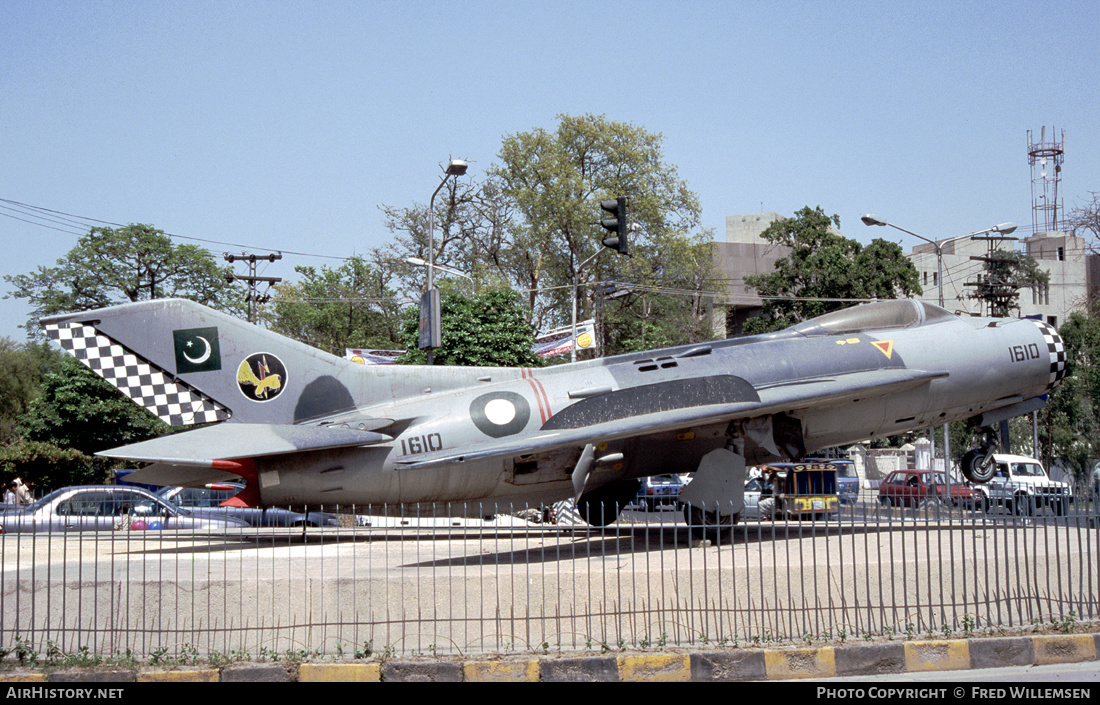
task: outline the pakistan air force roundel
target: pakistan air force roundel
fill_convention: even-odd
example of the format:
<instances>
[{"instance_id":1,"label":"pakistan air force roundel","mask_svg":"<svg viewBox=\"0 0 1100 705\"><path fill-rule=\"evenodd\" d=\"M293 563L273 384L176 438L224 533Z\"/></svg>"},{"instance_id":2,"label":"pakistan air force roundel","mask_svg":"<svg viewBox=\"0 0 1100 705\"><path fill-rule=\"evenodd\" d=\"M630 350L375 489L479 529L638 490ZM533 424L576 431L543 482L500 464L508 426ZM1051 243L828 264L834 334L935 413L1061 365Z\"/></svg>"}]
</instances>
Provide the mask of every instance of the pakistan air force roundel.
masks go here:
<instances>
[{"instance_id":1,"label":"pakistan air force roundel","mask_svg":"<svg viewBox=\"0 0 1100 705\"><path fill-rule=\"evenodd\" d=\"M525 428L530 418L530 404L520 395L512 392L500 391L481 395L472 402L470 408L470 416L477 428L491 437L498 438L520 432Z\"/></svg>"},{"instance_id":2,"label":"pakistan air force roundel","mask_svg":"<svg viewBox=\"0 0 1100 705\"><path fill-rule=\"evenodd\" d=\"M253 401L263 402L272 400L280 394L285 385L287 378L286 369L280 359L269 353L256 353L248 357L240 364L237 374L237 382L242 393L247 398Z\"/></svg>"}]
</instances>

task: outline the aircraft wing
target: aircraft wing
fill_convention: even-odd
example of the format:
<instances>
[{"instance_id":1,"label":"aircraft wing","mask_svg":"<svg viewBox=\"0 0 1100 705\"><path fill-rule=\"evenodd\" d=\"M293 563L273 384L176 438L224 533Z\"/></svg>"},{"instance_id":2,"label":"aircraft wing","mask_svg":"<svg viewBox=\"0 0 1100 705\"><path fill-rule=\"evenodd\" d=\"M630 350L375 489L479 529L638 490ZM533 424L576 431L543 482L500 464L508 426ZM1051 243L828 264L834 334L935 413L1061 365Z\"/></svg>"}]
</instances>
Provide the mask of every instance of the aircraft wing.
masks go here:
<instances>
[{"instance_id":1,"label":"aircraft wing","mask_svg":"<svg viewBox=\"0 0 1100 705\"><path fill-rule=\"evenodd\" d=\"M567 407L547 421L539 432L502 441L494 441L408 457L397 461L400 469L420 469L534 453L568 447L582 447L588 443L640 436L779 412L810 408L822 408L854 400L882 396L924 384L931 380L946 377L946 372L889 368L781 383L755 389L755 394L741 393L742 400L725 403L709 403L671 408L676 402L665 402L664 408L657 402L669 396L656 388L648 395L659 411L644 413L639 408L647 395L634 387L587 398ZM583 419L604 419L582 426ZM700 378L689 382L707 383L708 379ZM747 386L744 380L731 378Z\"/></svg>"}]
</instances>

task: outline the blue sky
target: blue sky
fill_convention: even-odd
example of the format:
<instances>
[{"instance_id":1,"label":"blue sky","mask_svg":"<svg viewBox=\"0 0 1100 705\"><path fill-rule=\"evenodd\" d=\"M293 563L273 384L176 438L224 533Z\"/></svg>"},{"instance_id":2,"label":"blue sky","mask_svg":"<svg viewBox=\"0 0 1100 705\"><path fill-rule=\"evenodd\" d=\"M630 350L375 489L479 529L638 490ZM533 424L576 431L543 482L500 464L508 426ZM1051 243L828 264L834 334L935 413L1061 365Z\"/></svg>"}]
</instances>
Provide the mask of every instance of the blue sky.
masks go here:
<instances>
[{"instance_id":1,"label":"blue sky","mask_svg":"<svg viewBox=\"0 0 1100 705\"><path fill-rule=\"evenodd\" d=\"M725 216L765 210L788 215L808 204L840 215L843 233L864 242L886 236L909 249L919 241L890 229L863 227L858 216L869 211L931 239L960 235L1006 221L1031 226L1031 190L1026 131L1066 131L1063 191L1066 208L1085 204L1100 187L1100 4L1093 0L1058 2L801 2L421 1L118 2L5 0L0 38L0 198L114 223L147 222L170 233L236 245L207 245L215 253L270 249L342 258L390 241L379 206L426 204L449 157L466 158L475 177L493 165L503 137L536 128L554 129L559 114L601 114L663 134L666 160L701 198L704 225L723 238ZM21 274L55 263L87 228L23 222L21 213L0 206L0 274ZM21 340L29 309L21 300L0 300L0 335ZM333 264L333 259L289 254L263 273L291 278L295 264Z\"/></svg>"}]
</instances>

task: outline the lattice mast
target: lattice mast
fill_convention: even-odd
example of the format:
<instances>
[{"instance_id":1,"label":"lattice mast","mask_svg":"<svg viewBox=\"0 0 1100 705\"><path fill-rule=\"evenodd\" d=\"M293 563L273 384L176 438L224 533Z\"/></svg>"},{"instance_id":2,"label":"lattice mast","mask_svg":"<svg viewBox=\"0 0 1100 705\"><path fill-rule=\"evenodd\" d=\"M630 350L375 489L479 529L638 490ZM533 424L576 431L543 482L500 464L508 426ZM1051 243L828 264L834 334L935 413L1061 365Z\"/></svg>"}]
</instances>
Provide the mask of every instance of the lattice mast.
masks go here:
<instances>
[{"instance_id":1,"label":"lattice mast","mask_svg":"<svg viewBox=\"0 0 1100 705\"><path fill-rule=\"evenodd\" d=\"M1032 130L1028 130L1028 155L1031 172L1032 198L1033 205L1032 216L1033 233L1060 231L1060 217L1064 219L1064 207L1061 200L1061 191L1060 187L1062 167L1064 159L1065 130L1061 130L1060 141L1055 133L1055 129L1051 127L1051 139L1047 141L1045 125L1041 130L1039 142L1034 142Z\"/></svg>"}]
</instances>

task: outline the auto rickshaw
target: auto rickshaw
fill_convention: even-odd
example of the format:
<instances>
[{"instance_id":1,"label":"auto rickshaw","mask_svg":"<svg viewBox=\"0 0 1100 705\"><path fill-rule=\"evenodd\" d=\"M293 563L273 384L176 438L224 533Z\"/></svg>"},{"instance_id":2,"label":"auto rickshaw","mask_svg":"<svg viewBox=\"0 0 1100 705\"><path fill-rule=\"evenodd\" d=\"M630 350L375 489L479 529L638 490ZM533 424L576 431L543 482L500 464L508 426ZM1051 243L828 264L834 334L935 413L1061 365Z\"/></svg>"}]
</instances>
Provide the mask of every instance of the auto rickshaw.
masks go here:
<instances>
[{"instance_id":1,"label":"auto rickshaw","mask_svg":"<svg viewBox=\"0 0 1100 705\"><path fill-rule=\"evenodd\" d=\"M823 518L837 513L839 505L837 485L837 466L830 462L803 462L799 463L774 463L763 466L762 471L766 487L769 477L774 504L771 513L775 519ZM765 503L763 495L760 500L763 515Z\"/></svg>"}]
</instances>

